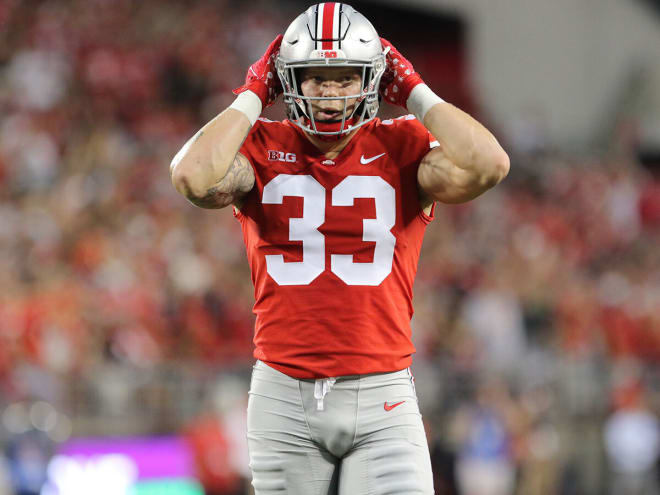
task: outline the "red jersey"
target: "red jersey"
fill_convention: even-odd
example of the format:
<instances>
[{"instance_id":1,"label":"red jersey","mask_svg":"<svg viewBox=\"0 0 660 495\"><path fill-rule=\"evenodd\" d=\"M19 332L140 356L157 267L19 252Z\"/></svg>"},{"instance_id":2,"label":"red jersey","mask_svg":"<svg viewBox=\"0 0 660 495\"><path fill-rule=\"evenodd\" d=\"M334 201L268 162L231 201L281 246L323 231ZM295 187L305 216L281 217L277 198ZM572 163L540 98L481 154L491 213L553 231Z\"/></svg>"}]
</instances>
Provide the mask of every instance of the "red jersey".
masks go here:
<instances>
[{"instance_id":1,"label":"red jersey","mask_svg":"<svg viewBox=\"0 0 660 495\"><path fill-rule=\"evenodd\" d=\"M259 119L248 135L240 151L251 162L256 182L236 216L241 224L255 291L255 357L294 378L314 378L396 371L408 367L415 350L411 340L412 291L425 227L433 218L424 213L420 205L416 171L422 158L430 150L430 133L412 115L382 122L377 118L360 128L342 152L333 160L327 159L294 123Z\"/></svg>"}]
</instances>

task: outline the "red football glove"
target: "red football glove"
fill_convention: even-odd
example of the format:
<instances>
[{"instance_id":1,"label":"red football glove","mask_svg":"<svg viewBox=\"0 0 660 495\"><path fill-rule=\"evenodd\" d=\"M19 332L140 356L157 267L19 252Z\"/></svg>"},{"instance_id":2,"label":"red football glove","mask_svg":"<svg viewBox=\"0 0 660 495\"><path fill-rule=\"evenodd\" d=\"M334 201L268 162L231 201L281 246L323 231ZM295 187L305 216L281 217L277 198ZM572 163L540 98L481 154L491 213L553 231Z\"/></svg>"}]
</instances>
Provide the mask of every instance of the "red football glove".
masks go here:
<instances>
[{"instance_id":1,"label":"red football glove","mask_svg":"<svg viewBox=\"0 0 660 495\"><path fill-rule=\"evenodd\" d=\"M423 82L419 74L415 72L413 66L390 42L383 38L380 38L383 49L390 48L386 55L386 69L381 79L379 91L381 96L388 102L405 108L410 93L414 87Z\"/></svg>"},{"instance_id":2,"label":"red football glove","mask_svg":"<svg viewBox=\"0 0 660 495\"><path fill-rule=\"evenodd\" d=\"M272 105L276 99L282 92L282 86L276 71L275 62L278 55L283 35L280 34L271 42L263 56L249 67L246 77L244 85L233 90L233 93L237 95L247 90L254 92L262 100L262 108Z\"/></svg>"}]
</instances>

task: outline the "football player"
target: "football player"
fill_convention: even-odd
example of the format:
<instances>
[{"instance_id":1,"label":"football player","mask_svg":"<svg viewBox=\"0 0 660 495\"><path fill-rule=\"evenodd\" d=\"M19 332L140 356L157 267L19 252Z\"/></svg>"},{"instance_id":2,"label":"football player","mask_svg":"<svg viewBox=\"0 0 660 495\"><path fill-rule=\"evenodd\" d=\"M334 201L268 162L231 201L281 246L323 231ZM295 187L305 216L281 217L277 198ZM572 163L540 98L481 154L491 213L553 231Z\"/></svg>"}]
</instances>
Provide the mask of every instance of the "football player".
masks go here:
<instances>
[{"instance_id":1,"label":"football player","mask_svg":"<svg viewBox=\"0 0 660 495\"><path fill-rule=\"evenodd\" d=\"M429 453L409 366L414 349L411 341L412 289L425 228L433 217L434 202L457 203L471 200L501 181L509 171L509 158L492 134L479 122L435 94L398 50L379 35L370 22L351 7L340 2L312 5L272 42L261 59L252 65L234 103L204 126L172 160L171 175L175 188L196 206L219 209L230 205L242 228L255 291L255 359L248 409L248 441L255 493L313 494L433 493ZM412 115L381 122L376 116L381 98L407 109ZM262 110L282 94L289 118L281 122L259 118Z\"/></svg>"}]
</instances>

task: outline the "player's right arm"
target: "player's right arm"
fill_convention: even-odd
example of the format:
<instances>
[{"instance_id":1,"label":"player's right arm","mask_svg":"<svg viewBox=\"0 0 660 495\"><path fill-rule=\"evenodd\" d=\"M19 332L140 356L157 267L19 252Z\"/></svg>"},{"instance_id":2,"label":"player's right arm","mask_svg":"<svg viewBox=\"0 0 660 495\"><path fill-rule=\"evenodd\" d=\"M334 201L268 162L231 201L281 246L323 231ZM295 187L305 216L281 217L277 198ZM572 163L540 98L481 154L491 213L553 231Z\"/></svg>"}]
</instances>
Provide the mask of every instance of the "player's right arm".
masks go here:
<instances>
[{"instance_id":1,"label":"player's right arm","mask_svg":"<svg viewBox=\"0 0 660 495\"><path fill-rule=\"evenodd\" d=\"M252 189L254 182L254 173L248 159L238 152L251 127L248 117L242 112L233 108L228 108L198 131L196 135L188 141L172 160L170 167L171 179L175 188L192 203L203 208L221 208L238 203L243 196Z\"/></svg>"},{"instance_id":2,"label":"player's right arm","mask_svg":"<svg viewBox=\"0 0 660 495\"><path fill-rule=\"evenodd\" d=\"M192 137L175 156L170 165L170 175L174 187L194 205L204 208L222 208L232 204L239 205L242 197L252 189L255 179L253 170L247 158L238 151L263 109L274 102L281 90L274 66L275 60L279 52L282 36L280 34L269 46L262 58L253 64L248 71L245 84L233 91L239 95L233 104L209 122Z\"/></svg>"}]
</instances>

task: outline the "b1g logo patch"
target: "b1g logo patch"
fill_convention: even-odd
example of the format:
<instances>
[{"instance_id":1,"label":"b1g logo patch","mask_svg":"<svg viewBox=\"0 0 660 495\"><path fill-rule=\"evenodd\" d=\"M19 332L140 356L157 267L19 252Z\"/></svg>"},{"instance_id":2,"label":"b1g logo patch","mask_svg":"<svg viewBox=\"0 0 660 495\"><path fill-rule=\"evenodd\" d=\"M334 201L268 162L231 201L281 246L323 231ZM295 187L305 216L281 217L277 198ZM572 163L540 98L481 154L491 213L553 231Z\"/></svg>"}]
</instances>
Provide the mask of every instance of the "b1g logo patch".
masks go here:
<instances>
[{"instance_id":1,"label":"b1g logo patch","mask_svg":"<svg viewBox=\"0 0 660 495\"><path fill-rule=\"evenodd\" d=\"M271 161L289 162L290 163L296 162L297 160L295 153L285 153L280 151L268 150L268 160Z\"/></svg>"}]
</instances>

